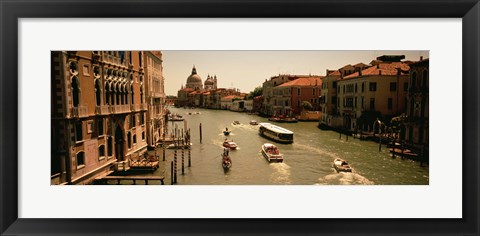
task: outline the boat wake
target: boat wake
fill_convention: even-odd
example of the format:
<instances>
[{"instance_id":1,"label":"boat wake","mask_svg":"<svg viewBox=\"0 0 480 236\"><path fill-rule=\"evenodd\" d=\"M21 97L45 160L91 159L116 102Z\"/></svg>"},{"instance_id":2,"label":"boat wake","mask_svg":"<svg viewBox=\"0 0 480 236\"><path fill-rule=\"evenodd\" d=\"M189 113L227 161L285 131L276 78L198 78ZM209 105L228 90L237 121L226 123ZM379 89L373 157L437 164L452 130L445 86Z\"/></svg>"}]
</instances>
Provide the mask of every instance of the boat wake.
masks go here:
<instances>
[{"instance_id":1,"label":"boat wake","mask_svg":"<svg viewBox=\"0 0 480 236\"><path fill-rule=\"evenodd\" d=\"M341 158L335 153L330 152L317 148L319 147L314 147L302 144L296 143L294 143L293 146L303 151L307 151L310 153L314 153L319 154L322 156L326 156L330 157L334 159L337 158Z\"/></svg>"},{"instance_id":2,"label":"boat wake","mask_svg":"<svg viewBox=\"0 0 480 236\"><path fill-rule=\"evenodd\" d=\"M291 184L291 180L290 179L291 173L290 168L291 168L288 164L281 162L283 163L272 163L271 162L270 167L275 170L270 176L271 181L275 183L287 184Z\"/></svg>"},{"instance_id":3,"label":"boat wake","mask_svg":"<svg viewBox=\"0 0 480 236\"><path fill-rule=\"evenodd\" d=\"M354 172L340 172L338 173L330 174L318 179L318 183L316 184L323 185L374 185L374 182L369 180L363 176L358 174Z\"/></svg>"}]
</instances>

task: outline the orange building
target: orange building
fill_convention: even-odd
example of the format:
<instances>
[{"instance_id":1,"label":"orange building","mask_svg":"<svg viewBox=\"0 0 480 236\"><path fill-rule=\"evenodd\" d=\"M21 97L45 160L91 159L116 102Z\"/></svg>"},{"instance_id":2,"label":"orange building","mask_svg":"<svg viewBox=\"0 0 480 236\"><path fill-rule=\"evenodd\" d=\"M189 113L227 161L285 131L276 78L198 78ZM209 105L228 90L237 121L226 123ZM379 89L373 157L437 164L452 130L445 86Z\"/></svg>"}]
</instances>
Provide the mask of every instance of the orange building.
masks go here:
<instances>
[{"instance_id":1,"label":"orange building","mask_svg":"<svg viewBox=\"0 0 480 236\"><path fill-rule=\"evenodd\" d=\"M298 77L295 79L277 86L272 89L273 115L279 115L294 116L299 115L304 108L305 102L309 103L311 107L307 109L318 111L320 109L319 100L322 82L322 76L309 76L307 77Z\"/></svg>"},{"instance_id":2,"label":"orange building","mask_svg":"<svg viewBox=\"0 0 480 236\"><path fill-rule=\"evenodd\" d=\"M143 52L135 51L128 52L122 51L53 51L51 55L51 67L52 71L51 84L52 89L51 94L52 101L51 110L51 184L88 184L98 177L106 175L114 171L123 171L129 169L129 161L143 154L146 150L147 144L145 123L147 110L144 80L144 61Z\"/></svg>"}]
</instances>

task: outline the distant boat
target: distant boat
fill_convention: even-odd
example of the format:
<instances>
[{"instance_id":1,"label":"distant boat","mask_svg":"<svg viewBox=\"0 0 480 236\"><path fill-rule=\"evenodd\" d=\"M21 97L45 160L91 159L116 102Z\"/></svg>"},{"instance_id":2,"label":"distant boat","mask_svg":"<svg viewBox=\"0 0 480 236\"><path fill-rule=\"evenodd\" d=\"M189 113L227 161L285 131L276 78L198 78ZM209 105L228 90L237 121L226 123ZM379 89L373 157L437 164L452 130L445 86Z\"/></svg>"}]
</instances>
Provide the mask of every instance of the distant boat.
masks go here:
<instances>
[{"instance_id":1,"label":"distant boat","mask_svg":"<svg viewBox=\"0 0 480 236\"><path fill-rule=\"evenodd\" d=\"M238 121L234 121L233 124L236 125L240 125L240 122Z\"/></svg>"},{"instance_id":2,"label":"distant boat","mask_svg":"<svg viewBox=\"0 0 480 236\"><path fill-rule=\"evenodd\" d=\"M293 132L284 128L268 123L259 123L260 127L259 126L259 131L260 135L273 140L277 142L284 143L293 143Z\"/></svg>"},{"instance_id":3,"label":"distant boat","mask_svg":"<svg viewBox=\"0 0 480 236\"><path fill-rule=\"evenodd\" d=\"M251 120L250 123L250 125L258 125L258 122L255 120Z\"/></svg>"},{"instance_id":4,"label":"distant boat","mask_svg":"<svg viewBox=\"0 0 480 236\"><path fill-rule=\"evenodd\" d=\"M283 156L280 152L278 148L274 145L270 143L264 143L262 146L262 153L265 158L270 162L283 162Z\"/></svg>"},{"instance_id":5,"label":"distant boat","mask_svg":"<svg viewBox=\"0 0 480 236\"><path fill-rule=\"evenodd\" d=\"M223 142L223 146L232 150L234 150L238 147L236 143L231 140L226 140Z\"/></svg>"},{"instance_id":6,"label":"distant boat","mask_svg":"<svg viewBox=\"0 0 480 236\"><path fill-rule=\"evenodd\" d=\"M350 166L345 160L338 158L334 160L333 165L333 166L337 172L352 172L352 168Z\"/></svg>"},{"instance_id":7,"label":"distant boat","mask_svg":"<svg viewBox=\"0 0 480 236\"><path fill-rule=\"evenodd\" d=\"M223 134L226 136L228 136L229 135L231 131L229 131L225 130L224 132L223 130Z\"/></svg>"},{"instance_id":8,"label":"distant boat","mask_svg":"<svg viewBox=\"0 0 480 236\"><path fill-rule=\"evenodd\" d=\"M224 169L224 171L228 171L232 166L232 161L229 155L223 154L222 155L222 166Z\"/></svg>"},{"instance_id":9,"label":"distant boat","mask_svg":"<svg viewBox=\"0 0 480 236\"><path fill-rule=\"evenodd\" d=\"M165 148L169 149L173 149L177 146L180 150L181 149L183 145L183 148L188 148L192 145L193 145L192 143L188 144L181 145L180 143L180 145L176 145L173 143L169 145Z\"/></svg>"}]
</instances>

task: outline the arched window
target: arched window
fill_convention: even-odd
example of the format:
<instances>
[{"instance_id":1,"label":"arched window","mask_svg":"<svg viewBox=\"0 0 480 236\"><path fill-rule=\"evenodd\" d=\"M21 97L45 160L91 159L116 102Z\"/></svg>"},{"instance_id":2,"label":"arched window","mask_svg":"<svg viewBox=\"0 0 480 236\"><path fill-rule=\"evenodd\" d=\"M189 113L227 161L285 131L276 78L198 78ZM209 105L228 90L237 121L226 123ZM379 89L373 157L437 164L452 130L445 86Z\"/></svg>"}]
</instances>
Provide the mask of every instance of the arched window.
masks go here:
<instances>
[{"instance_id":1,"label":"arched window","mask_svg":"<svg viewBox=\"0 0 480 236\"><path fill-rule=\"evenodd\" d=\"M131 103L134 104L134 92L133 83L131 86Z\"/></svg>"},{"instance_id":2,"label":"arched window","mask_svg":"<svg viewBox=\"0 0 480 236\"><path fill-rule=\"evenodd\" d=\"M131 134L130 130L127 134L127 143L128 149L131 149Z\"/></svg>"},{"instance_id":3,"label":"arched window","mask_svg":"<svg viewBox=\"0 0 480 236\"><path fill-rule=\"evenodd\" d=\"M85 154L82 150L81 152L78 152L76 156L77 168L83 167L85 164Z\"/></svg>"},{"instance_id":4,"label":"arched window","mask_svg":"<svg viewBox=\"0 0 480 236\"><path fill-rule=\"evenodd\" d=\"M117 83L115 88L116 92L116 105L120 105L121 103L120 99L121 95L121 92L119 83Z\"/></svg>"},{"instance_id":5,"label":"arched window","mask_svg":"<svg viewBox=\"0 0 480 236\"><path fill-rule=\"evenodd\" d=\"M107 149L108 155L110 158L113 154L113 140L111 136L109 136L107 140Z\"/></svg>"},{"instance_id":6,"label":"arched window","mask_svg":"<svg viewBox=\"0 0 480 236\"><path fill-rule=\"evenodd\" d=\"M142 140L145 140L145 131L142 131Z\"/></svg>"},{"instance_id":7,"label":"arched window","mask_svg":"<svg viewBox=\"0 0 480 236\"><path fill-rule=\"evenodd\" d=\"M100 84L99 80L95 80L95 91L96 105L99 106L101 105L101 93Z\"/></svg>"},{"instance_id":8,"label":"arched window","mask_svg":"<svg viewBox=\"0 0 480 236\"><path fill-rule=\"evenodd\" d=\"M74 107L78 107L79 104L80 92L79 84L78 79L77 77L73 77L71 87L72 85L72 89L73 105Z\"/></svg>"},{"instance_id":9,"label":"arched window","mask_svg":"<svg viewBox=\"0 0 480 236\"><path fill-rule=\"evenodd\" d=\"M106 83L105 89L105 93L106 97L105 95L106 100L106 104L110 105L111 104L110 95L110 84L108 83Z\"/></svg>"},{"instance_id":10,"label":"arched window","mask_svg":"<svg viewBox=\"0 0 480 236\"><path fill-rule=\"evenodd\" d=\"M124 88L122 84L120 87L121 91L120 92L120 98L122 106L124 103L125 105L124 96Z\"/></svg>"},{"instance_id":11,"label":"arched window","mask_svg":"<svg viewBox=\"0 0 480 236\"><path fill-rule=\"evenodd\" d=\"M144 101L143 94L144 96L143 91L143 82L141 82L140 85L140 103L144 103Z\"/></svg>"}]
</instances>

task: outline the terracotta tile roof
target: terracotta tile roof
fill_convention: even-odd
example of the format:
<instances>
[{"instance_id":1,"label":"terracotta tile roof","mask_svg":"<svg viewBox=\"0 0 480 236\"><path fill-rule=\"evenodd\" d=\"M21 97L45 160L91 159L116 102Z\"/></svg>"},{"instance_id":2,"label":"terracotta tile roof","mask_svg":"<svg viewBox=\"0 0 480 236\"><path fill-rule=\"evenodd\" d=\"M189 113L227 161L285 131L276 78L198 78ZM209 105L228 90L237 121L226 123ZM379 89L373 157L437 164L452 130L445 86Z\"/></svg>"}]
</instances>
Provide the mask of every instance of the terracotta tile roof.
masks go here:
<instances>
[{"instance_id":1,"label":"terracotta tile roof","mask_svg":"<svg viewBox=\"0 0 480 236\"><path fill-rule=\"evenodd\" d=\"M237 97L236 95L231 95L227 96L221 98L223 99L233 99Z\"/></svg>"},{"instance_id":2,"label":"terracotta tile roof","mask_svg":"<svg viewBox=\"0 0 480 236\"><path fill-rule=\"evenodd\" d=\"M327 75L328 76L340 76L341 75L339 70L336 70L332 72Z\"/></svg>"},{"instance_id":3,"label":"terracotta tile roof","mask_svg":"<svg viewBox=\"0 0 480 236\"><path fill-rule=\"evenodd\" d=\"M321 87L323 75L318 77L305 77L296 79L282 84L277 87L301 86L314 86L316 85Z\"/></svg>"},{"instance_id":4,"label":"terracotta tile roof","mask_svg":"<svg viewBox=\"0 0 480 236\"><path fill-rule=\"evenodd\" d=\"M396 75L397 73L397 69L395 68L400 68L405 71L409 71L409 66L406 64L402 62L394 62L390 63L382 63L375 66L370 67L361 71L362 72L362 76L375 75ZM354 73L349 75L343 78L347 79L360 76L358 71Z\"/></svg>"}]
</instances>

